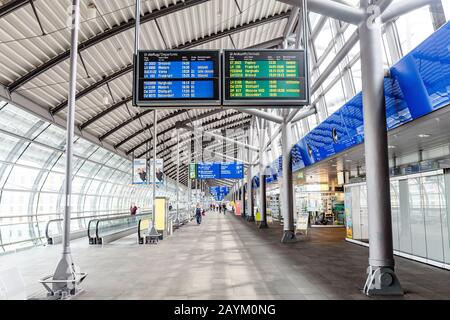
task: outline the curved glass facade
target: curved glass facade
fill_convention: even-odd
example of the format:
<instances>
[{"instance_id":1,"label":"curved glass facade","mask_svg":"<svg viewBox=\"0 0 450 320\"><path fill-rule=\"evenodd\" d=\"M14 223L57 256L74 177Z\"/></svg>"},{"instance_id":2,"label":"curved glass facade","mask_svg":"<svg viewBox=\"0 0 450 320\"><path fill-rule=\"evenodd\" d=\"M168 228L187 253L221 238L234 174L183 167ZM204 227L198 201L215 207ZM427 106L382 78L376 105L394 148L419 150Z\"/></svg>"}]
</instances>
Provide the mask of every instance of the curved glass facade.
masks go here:
<instances>
[{"instance_id":1,"label":"curved glass facade","mask_svg":"<svg viewBox=\"0 0 450 320\"><path fill-rule=\"evenodd\" d=\"M62 218L64 202L65 130L47 122L9 103L0 102L0 120L2 124L0 134L0 253L45 243L45 228L49 220ZM80 137L76 137L74 144L74 169L72 203L72 217L80 217L76 223L72 223L72 231L86 228L90 216L129 212L130 203L134 203L143 210L150 209L152 205L152 186L131 186L131 162L111 152ZM172 183L158 189L158 196L166 196L173 199L177 188ZM60 224L53 224L60 230Z\"/></svg>"}]
</instances>

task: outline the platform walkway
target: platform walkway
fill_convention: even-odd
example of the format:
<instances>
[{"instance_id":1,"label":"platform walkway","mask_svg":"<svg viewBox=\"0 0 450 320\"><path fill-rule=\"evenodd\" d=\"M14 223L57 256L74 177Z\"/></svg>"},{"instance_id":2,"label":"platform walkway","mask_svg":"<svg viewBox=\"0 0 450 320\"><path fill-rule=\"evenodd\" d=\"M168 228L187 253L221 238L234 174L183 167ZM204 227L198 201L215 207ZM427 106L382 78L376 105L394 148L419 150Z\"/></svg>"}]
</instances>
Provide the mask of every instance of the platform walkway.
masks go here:
<instances>
[{"instance_id":1,"label":"platform walkway","mask_svg":"<svg viewBox=\"0 0 450 320\"><path fill-rule=\"evenodd\" d=\"M84 291L77 299L371 299L359 293L365 280L368 252L367 248L347 243L343 239L343 229L313 229L308 238L287 246L280 243L281 227L273 224L269 230L258 230L255 225L230 214L208 213L201 226L197 226L194 221L180 229L157 245L137 245L135 234L103 246L88 246L87 239L73 241L73 256L75 261L88 276L83 285ZM398 276L408 293L403 299L450 299L450 272L405 259L396 257ZM61 247L36 248L15 254L0 257L2 267L14 265L19 267L26 281L28 294L41 290L37 282L38 278L54 270Z\"/></svg>"}]
</instances>

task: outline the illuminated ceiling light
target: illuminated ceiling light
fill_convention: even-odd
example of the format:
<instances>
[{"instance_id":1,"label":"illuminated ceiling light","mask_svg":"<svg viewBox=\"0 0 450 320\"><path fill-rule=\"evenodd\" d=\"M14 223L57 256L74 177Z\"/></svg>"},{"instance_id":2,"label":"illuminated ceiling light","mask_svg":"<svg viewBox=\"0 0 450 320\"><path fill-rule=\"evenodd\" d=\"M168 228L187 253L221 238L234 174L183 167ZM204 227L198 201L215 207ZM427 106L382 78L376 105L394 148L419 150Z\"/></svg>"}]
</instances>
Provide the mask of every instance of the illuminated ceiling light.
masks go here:
<instances>
[{"instance_id":1,"label":"illuminated ceiling light","mask_svg":"<svg viewBox=\"0 0 450 320\"><path fill-rule=\"evenodd\" d=\"M109 104L109 99L108 95L104 95L103 98L103 104L105 105Z\"/></svg>"},{"instance_id":2,"label":"illuminated ceiling light","mask_svg":"<svg viewBox=\"0 0 450 320\"><path fill-rule=\"evenodd\" d=\"M397 146L389 145L388 148L391 149L395 149L396 147Z\"/></svg>"},{"instance_id":3,"label":"illuminated ceiling light","mask_svg":"<svg viewBox=\"0 0 450 320\"><path fill-rule=\"evenodd\" d=\"M429 134L419 134L418 137L423 138L427 138L432 136Z\"/></svg>"}]
</instances>

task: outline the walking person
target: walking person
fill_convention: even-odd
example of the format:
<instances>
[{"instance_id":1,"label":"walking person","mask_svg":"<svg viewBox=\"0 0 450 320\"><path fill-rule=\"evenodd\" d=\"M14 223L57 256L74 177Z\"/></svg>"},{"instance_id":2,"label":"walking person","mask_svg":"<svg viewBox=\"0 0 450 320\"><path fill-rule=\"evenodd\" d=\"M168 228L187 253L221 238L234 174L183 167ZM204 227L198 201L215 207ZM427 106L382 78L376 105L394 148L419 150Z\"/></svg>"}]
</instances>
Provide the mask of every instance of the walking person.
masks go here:
<instances>
[{"instance_id":1,"label":"walking person","mask_svg":"<svg viewBox=\"0 0 450 320\"><path fill-rule=\"evenodd\" d=\"M201 223L202 217L202 211L199 203L197 203L195 214L196 220L198 225L202 224Z\"/></svg>"}]
</instances>

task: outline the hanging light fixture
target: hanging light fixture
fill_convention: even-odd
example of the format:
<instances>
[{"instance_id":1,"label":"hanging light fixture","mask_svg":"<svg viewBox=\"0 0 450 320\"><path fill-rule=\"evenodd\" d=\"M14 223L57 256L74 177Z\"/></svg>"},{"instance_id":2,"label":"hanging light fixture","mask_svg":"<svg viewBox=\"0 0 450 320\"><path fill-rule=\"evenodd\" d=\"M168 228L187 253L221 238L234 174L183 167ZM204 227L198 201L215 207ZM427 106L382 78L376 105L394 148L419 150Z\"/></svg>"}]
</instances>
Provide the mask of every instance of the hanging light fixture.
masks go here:
<instances>
[{"instance_id":1,"label":"hanging light fixture","mask_svg":"<svg viewBox=\"0 0 450 320\"><path fill-rule=\"evenodd\" d=\"M92 2L87 5L87 15L86 15L88 20L93 19L95 19L97 16L97 10L96 5Z\"/></svg>"}]
</instances>

